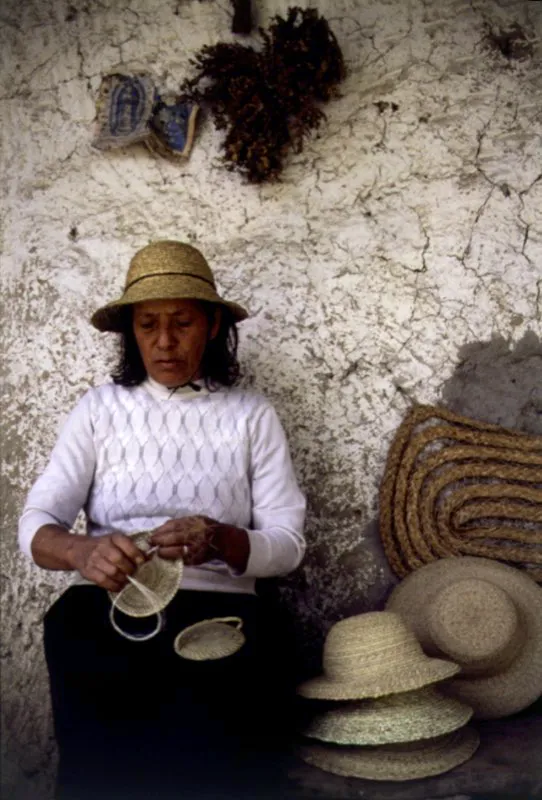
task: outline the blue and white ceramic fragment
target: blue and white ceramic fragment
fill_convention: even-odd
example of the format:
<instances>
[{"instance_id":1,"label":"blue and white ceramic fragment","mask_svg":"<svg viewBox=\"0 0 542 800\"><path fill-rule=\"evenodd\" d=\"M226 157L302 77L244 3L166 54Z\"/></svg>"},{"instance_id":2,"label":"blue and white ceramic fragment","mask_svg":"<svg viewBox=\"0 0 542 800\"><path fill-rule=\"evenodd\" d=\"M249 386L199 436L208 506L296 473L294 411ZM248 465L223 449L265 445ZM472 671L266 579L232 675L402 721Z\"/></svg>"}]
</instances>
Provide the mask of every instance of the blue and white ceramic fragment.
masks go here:
<instances>
[{"instance_id":1,"label":"blue and white ceramic fragment","mask_svg":"<svg viewBox=\"0 0 542 800\"><path fill-rule=\"evenodd\" d=\"M149 75L139 74L129 76L116 73L103 77L100 87L97 103L96 130L92 145L100 149L108 149L122 147L147 140L151 134L150 123L156 101L158 96L152 79Z\"/></svg>"}]
</instances>

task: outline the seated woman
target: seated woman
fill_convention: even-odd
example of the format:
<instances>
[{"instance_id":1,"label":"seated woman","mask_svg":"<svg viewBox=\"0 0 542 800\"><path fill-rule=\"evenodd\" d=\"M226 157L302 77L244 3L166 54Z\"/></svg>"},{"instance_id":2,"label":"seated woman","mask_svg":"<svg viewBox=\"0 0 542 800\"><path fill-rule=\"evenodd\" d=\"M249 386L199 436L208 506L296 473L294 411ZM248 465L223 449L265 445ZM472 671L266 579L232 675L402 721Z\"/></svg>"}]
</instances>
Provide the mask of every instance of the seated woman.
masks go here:
<instances>
[{"instance_id":1,"label":"seated woman","mask_svg":"<svg viewBox=\"0 0 542 800\"><path fill-rule=\"evenodd\" d=\"M233 387L239 376L236 323L248 315L243 308L218 296L211 271L200 251L187 244L163 240L144 247L132 259L122 297L98 310L91 319L96 329L120 333L121 356L112 382L88 391L68 417L47 466L30 491L19 525L20 548L42 568L78 572L78 580L51 606L44 619L44 642L50 681L55 731L60 757L57 781L57 798L167 798L276 797L274 763L286 721L284 665L290 655L281 648L281 632L264 601L255 592L255 579L288 574L300 564L305 548L303 533L305 502L297 484L283 429L270 403L254 393ZM119 592L147 557L129 535L151 530L149 543L162 559L182 559L185 566L179 590L166 609L163 628L155 637L137 642L119 635L110 623L111 592ZM202 619L240 616L247 641L235 654L211 662L180 659L172 645L179 631ZM81 508L87 515L87 535L74 535L70 530ZM132 622L143 635L152 624L148 618Z\"/></svg>"}]
</instances>

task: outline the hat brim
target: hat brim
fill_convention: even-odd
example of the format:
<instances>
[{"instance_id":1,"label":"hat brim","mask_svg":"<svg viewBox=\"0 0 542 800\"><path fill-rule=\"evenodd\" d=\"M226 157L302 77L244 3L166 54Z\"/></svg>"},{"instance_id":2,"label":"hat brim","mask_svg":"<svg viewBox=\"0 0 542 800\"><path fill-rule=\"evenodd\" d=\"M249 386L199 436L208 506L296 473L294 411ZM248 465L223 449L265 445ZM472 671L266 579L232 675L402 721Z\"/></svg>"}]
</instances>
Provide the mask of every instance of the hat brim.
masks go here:
<instances>
[{"instance_id":1,"label":"hat brim","mask_svg":"<svg viewBox=\"0 0 542 800\"><path fill-rule=\"evenodd\" d=\"M123 308L148 300L189 299L199 300L224 306L230 310L235 321L240 322L249 316L248 311L239 304L224 300L211 285L185 275L153 275L129 288L124 293L120 298L100 308L91 316L91 324L101 332L122 332L124 328L124 321Z\"/></svg>"},{"instance_id":2,"label":"hat brim","mask_svg":"<svg viewBox=\"0 0 542 800\"><path fill-rule=\"evenodd\" d=\"M519 656L509 667L498 674L486 677L461 674L444 687L447 694L468 704L474 709L476 718L487 719L508 716L526 708L538 699L542 693L542 589L524 572L496 561L468 556L441 559L418 569L405 578L392 592L388 600L387 609L398 613L415 634L425 651L434 655L441 655L429 639L426 621L426 613L435 594L459 580L477 578L492 582L509 594L521 614L526 631L524 646Z\"/></svg>"},{"instance_id":3,"label":"hat brim","mask_svg":"<svg viewBox=\"0 0 542 800\"><path fill-rule=\"evenodd\" d=\"M303 731L305 736L327 742L346 745L375 745L416 741L440 736L454 731L465 725L472 716L473 711L470 707L456 700L447 697L433 688L426 688L377 699L346 703L317 715Z\"/></svg>"},{"instance_id":4,"label":"hat brim","mask_svg":"<svg viewBox=\"0 0 542 800\"><path fill-rule=\"evenodd\" d=\"M333 680L324 675L309 680L301 684L297 690L298 694L310 699L351 700L382 697L388 695L414 690L452 677L459 671L459 667L453 662L421 656L419 662L409 665L406 669L402 663L401 670L395 670L388 673L381 671L376 675L367 676L363 677L363 667L360 667L360 675L358 680L349 682Z\"/></svg>"},{"instance_id":5,"label":"hat brim","mask_svg":"<svg viewBox=\"0 0 542 800\"><path fill-rule=\"evenodd\" d=\"M328 745L308 745L300 749L299 754L304 761L321 769L341 776L383 781L400 781L420 779L447 772L463 763L472 757L479 745L479 734L469 727L464 727L452 733L430 740L408 744L386 745L374 747L347 747Z\"/></svg>"}]
</instances>

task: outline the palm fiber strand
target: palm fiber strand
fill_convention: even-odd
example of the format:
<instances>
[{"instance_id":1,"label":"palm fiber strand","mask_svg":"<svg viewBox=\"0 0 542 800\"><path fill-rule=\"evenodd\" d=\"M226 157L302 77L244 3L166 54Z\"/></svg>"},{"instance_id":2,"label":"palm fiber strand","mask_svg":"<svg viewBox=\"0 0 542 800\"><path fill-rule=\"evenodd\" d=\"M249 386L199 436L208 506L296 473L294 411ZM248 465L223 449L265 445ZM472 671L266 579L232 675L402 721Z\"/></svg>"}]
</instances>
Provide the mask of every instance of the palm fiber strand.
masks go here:
<instances>
[{"instance_id":1,"label":"palm fiber strand","mask_svg":"<svg viewBox=\"0 0 542 800\"><path fill-rule=\"evenodd\" d=\"M463 417L446 409L432 406L417 406L410 411L402 422L390 447L380 493L380 533L386 556L394 572L401 577L427 563L446 556L470 555L496 559L524 569L537 581L542 583L542 436L532 436Z\"/></svg>"}]
</instances>

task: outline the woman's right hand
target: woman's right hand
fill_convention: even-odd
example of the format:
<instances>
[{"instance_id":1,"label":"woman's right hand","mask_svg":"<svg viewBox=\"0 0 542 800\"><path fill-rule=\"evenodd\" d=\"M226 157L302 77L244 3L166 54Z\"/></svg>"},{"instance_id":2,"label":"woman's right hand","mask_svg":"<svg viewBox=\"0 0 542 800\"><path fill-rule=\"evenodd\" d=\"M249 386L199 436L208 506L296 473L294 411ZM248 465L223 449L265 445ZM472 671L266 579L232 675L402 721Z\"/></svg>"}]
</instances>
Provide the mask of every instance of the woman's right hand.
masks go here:
<instances>
[{"instance_id":1,"label":"woman's right hand","mask_svg":"<svg viewBox=\"0 0 542 800\"><path fill-rule=\"evenodd\" d=\"M109 591L120 591L126 584L129 578L146 559L145 555L133 542L131 538L121 533L114 533L96 537L80 536L73 536L73 549L72 558L73 566L84 578Z\"/></svg>"}]
</instances>

